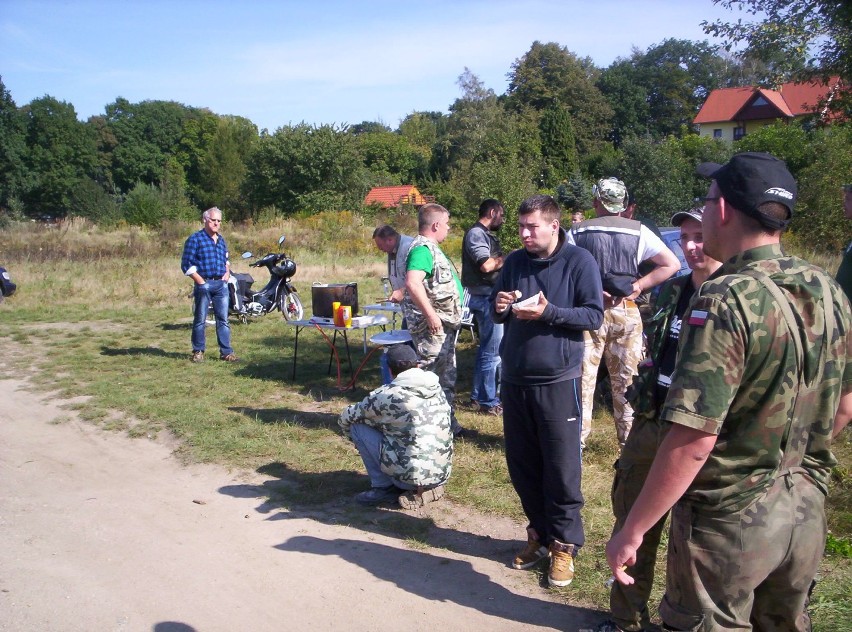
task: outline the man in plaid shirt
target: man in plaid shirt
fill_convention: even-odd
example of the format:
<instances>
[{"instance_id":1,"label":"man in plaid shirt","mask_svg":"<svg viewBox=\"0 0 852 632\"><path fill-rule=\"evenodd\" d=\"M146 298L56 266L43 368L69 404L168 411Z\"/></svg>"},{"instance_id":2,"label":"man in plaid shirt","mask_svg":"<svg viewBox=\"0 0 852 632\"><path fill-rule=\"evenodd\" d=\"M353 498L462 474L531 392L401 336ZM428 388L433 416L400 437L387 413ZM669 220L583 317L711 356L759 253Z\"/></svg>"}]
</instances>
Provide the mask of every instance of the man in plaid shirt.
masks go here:
<instances>
[{"instance_id":1,"label":"man in plaid shirt","mask_svg":"<svg viewBox=\"0 0 852 632\"><path fill-rule=\"evenodd\" d=\"M222 220L222 212L214 206L203 213L203 228L189 236L185 244L181 264L184 274L192 278L195 284L193 293L195 307L192 334L192 362L204 361L206 320L209 306L212 302L216 325L216 331L220 352L220 359L229 362L234 362L238 360L231 346L228 312L229 294L227 281L230 275L229 253L225 240L219 233Z\"/></svg>"}]
</instances>

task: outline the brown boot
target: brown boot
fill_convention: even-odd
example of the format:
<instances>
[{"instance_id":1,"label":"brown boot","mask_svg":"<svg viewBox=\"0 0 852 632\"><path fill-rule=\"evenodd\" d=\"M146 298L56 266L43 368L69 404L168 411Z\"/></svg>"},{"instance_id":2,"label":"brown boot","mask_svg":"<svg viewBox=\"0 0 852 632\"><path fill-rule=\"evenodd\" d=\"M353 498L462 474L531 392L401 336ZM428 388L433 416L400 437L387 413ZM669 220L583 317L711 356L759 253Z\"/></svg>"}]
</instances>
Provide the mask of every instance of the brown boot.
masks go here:
<instances>
[{"instance_id":1,"label":"brown boot","mask_svg":"<svg viewBox=\"0 0 852 632\"><path fill-rule=\"evenodd\" d=\"M557 540L553 540L550 545L549 549L551 558L550 567L548 575L548 582L550 586L562 587L570 585L574 576L574 545L563 543Z\"/></svg>"}]
</instances>

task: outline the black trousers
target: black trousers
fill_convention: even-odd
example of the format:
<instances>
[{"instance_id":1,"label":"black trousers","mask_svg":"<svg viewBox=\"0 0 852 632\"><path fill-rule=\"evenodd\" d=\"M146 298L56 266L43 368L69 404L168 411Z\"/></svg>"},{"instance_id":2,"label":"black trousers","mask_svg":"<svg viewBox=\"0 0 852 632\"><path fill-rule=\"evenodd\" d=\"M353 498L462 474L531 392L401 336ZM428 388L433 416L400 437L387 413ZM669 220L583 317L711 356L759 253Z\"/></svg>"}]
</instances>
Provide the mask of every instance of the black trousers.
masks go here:
<instances>
[{"instance_id":1,"label":"black trousers","mask_svg":"<svg viewBox=\"0 0 852 632\"><path fill-rule=\"evenodd\" d=\"M581 415L579 393L579 378L552 384L533 386L520 386L503 382L501 386L506 459L510 477L531 527L535 529L542 543L548 545L554 539L579 547L584 544L584 534L580 512L584 504L581 488L581 454L580 445Z\"/></svg>"}]
</instances>

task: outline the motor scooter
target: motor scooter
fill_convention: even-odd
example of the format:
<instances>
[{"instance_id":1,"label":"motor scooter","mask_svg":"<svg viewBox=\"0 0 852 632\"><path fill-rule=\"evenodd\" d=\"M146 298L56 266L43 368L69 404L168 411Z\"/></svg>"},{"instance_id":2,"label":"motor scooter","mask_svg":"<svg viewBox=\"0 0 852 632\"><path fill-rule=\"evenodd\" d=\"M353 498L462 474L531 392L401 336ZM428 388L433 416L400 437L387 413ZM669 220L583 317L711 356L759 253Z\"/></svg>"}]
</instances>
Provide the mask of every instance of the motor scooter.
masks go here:
<instances>
[{"instance_id":1,"label":"motor scooter","mask_svg":"<svg viewBox=\"0 0 852 632\"><path fill-rule=\"evenodd\" d=\"M282 252L267 254L248 266L253 268L266 267L271 276L265 287L258 292L251 292L251 286L255 280L250 275L243 273L232 273L228 284L231 291L230 311L244 323L250 318L258 317L275 310L280 310L284 318L289 321L302 320L304 313L303 305L296 290L290 279L295 275L297 267L294 261ZM246 252L241 255L244 260L255 256L250 252ZM279 248L283 245L286 236L281 236L278 241Z\"/></svg>"}]
</instances>

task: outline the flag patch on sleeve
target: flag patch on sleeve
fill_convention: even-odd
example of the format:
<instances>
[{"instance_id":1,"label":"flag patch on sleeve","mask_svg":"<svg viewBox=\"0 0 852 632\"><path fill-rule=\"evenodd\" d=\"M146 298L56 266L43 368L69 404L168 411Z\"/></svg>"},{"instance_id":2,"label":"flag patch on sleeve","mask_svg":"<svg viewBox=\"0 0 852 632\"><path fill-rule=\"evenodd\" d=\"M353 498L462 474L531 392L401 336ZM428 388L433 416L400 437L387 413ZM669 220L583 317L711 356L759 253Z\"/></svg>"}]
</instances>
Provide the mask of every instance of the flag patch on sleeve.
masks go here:
<instances>
[{"instance_id":1,"label":"flag patch on sleeve","mask_svg":"<svg viewBox=\"0 0 852 632\"><path fill-rule=\"evenodd\" d=\"M691 326L704 326L708 318L708 312L704 310L699 310L693 309L691 312L687 322Z\"/></svg>"}]
</instances>

